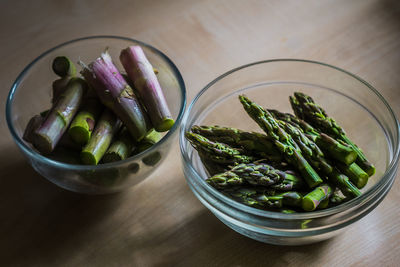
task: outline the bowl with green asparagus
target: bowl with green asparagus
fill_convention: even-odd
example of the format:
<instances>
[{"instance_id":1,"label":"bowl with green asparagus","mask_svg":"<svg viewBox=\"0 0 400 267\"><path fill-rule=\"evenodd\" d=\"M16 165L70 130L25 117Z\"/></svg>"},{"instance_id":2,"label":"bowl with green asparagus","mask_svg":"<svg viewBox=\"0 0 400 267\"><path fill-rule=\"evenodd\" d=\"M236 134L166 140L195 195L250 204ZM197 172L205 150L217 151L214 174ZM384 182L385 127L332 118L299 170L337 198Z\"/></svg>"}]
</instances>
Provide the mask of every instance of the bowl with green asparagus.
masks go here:
<instances>
[{"instance_id":1,"label":"bowl with green asparagus","mask_svg":"<svg viewBox=\"0 0 400 267\"><path fill-rule=\"evenodd\" d=\"M391 108L379 92L361 78L337 67L315 61L283 59L257 62L237 68L222 75L207 85L192 101L185 115L180 132L180 145L185 176L189 186L195 195L215 216L232 229L246 236L267 243L281 245L296 245L312 243L330 238L343 231L350 225L369 213L384 199L395 179L399 157L399 123Z\"/></svg>"},{"instance_id":2,"label":"bowl with green asparagus","mask_svg":"<svg viewBox=\"0 0 400 267\"><path fill-rule=\"evenodd\" d=\"M133 39L115 36L94 36L73 40L59 45L43 53L30 63L19 75L11 88L6 107L6 118L12 136L18 146L36 171L54 183L66 189L81 193L98 194L117 192L138 184L151 174L165 159L181 121L185 107L185 86L179 71L171 60L164 54L152 46Z\"/></svg>"}]
</instances>

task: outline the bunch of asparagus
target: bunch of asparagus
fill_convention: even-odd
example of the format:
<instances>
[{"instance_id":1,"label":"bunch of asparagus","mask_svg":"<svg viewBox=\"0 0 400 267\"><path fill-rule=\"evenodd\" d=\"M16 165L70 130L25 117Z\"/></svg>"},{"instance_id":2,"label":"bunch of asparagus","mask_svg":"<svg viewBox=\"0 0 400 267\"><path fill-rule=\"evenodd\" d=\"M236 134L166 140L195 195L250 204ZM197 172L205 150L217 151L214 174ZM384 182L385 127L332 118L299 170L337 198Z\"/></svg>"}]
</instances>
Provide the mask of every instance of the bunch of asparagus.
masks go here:
<instances>
[{"instance_id":1,"label":"bunch of asparagus","mask_svg":"<svg viewBox=\"0 0 400 267\"><path fill-rule=\"evenodd\" d=\"M197 151L204 165L210 176L206 181L212 186L226 195L246 205L258 208L284 212L309 211L334 206L361 195L360 189L366 185L368 178L374 174L375 168L366 158L362 151L347 137L343 129L309 96L298 92L289 98L296 116L270 109L265 109L252 101L244 95L238 97L245 111L260 127L265 133L247 132L230 127L212 126L193 126L190 132L186 132L186 137Z\"/></svg>"},{"instance_id":2,"label":"bunch of asparagus","mask_svg":"<svg viewBox=\"0 0 400 267\"><path fill-rule=\"evenodd\" d=\"M25 130L23 139L31 144L42 154L54 159L76 164L89 164L93 165L123 160L132 155L140 153L158 142L162 136L161 132L168 131L174 123L163 92L155 72L140 46L131 46L121 51L120 60L127 74L122 74L116 67L107 51L88 65L80 61L79 65L83 68L78 75L76 66L70 59L64 56L57 57L53 60L52 69L60 78L53 82L52 101L51 108L31 118Z\"/></svg>"}]
</instances>

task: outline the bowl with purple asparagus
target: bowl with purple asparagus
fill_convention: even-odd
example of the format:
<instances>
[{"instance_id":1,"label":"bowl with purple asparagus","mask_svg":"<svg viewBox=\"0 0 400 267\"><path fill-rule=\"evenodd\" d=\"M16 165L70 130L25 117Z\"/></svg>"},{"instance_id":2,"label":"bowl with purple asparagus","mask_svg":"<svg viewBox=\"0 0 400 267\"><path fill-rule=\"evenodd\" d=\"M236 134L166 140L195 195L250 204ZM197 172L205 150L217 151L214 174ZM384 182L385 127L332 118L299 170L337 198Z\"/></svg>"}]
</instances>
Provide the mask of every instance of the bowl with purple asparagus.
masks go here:
<instances>
[{"instance_id":1,"label":"bowl with purple asparagus","mask_svg":"<svg viewBox=\"0 0 400 267\"><path fill-rule=\"evenodd\" d=\"M11 89L7 102L6 111L7 122L11 133L18 146L36 171L57 185L72 191L91 194L102 194L120 191L139 183L151 174L162 162L168 152L181 121L185 107L185 86L179 71L170 59L160 51L149 45L129 38L113 36L92 36L69 41L47 51L38 57L25 68L17 78Z\"/></svg>"},{"instance_id":2,"label":"bowl with purple asparagus","mask_svg":"<svg viewBox=\"0 0 400 267\"><path fill-rule=\"evenodd\" d=\"M384 198L390 189L395 178L399 157L399 123L391 108L379 92L361 78L334 66L312 61L283 59L257 62L240 67L226 73L211 82L194 98L184 117L180 132L180 145L185 176L189 186L196 196L215 216L232 229L246 236L267 243L282 245L297 245L317 242L332 237L373 210Z\"/></svg>"}]
</instances>

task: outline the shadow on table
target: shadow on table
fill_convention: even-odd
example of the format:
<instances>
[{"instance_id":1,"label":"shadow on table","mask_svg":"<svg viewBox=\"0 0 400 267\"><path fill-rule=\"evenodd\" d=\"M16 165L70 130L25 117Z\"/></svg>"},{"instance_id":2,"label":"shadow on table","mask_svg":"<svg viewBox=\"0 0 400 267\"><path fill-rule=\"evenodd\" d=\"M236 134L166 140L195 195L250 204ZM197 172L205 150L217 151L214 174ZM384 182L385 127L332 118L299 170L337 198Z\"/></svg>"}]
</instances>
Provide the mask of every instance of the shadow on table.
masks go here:
<instances>
[{"instance_id":1,"label":"shadow on table","mask_svg":"<svg viewBox=\"0 0 400 267\"><path fill-rule=\"evenodd\" d=\"M147 263L152 262L151 266L283 266L293 263L293 259L298 258L303 262L318 262L318 259L324 255L330 241L325 241L315 244L303 246L293 246L289 247L268 245L245 237L228 228L207 210L202 210L197 216L181 225L177 225L171 232L167 231L164 233L154 233L148 232L142 236L132 237L131 241L126 243L125 249L130 251Z\"/></svg>"},{"instance_id":2,"label":"shadow on table","mask_svg":"<svg viewBox=\"0 0 400 267\"><path fill-rule=\"evenodd\" d=\"M0 265L17 264L22 266L24 262L41 261L41 259L57 259L58 255L64 250L72 249L77 245L72 242L84 241L88 229L94 230L98 222L111 213L120 202L121 194L117 194L102 196L90 196L73 193L57 187L35 172L27 162L19 157L17 160L6 159L4 154L0 159L2 163L0 170L1 175L0 184L0 235L1 239L0 248Z\"/></svg>"}]
</instances>

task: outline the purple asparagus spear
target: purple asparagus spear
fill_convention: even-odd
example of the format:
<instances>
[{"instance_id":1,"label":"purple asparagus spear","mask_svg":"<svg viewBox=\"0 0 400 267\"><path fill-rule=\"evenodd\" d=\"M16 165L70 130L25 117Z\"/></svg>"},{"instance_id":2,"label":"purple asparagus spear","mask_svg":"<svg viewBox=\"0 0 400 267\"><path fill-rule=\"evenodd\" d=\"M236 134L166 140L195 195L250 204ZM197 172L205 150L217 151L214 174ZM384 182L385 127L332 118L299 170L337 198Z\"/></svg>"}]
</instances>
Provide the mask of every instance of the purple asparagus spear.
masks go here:
<instances>
[{"instance_id":1,"label":"purple asparagus spear","mask_svg":"<svg viewBox=\"0 0 400 267\"><path fill-rule=\"evenodd\" d=\"M86 90L86 85L85 81L79 78L72 78L65 90L59 97L39 127L34 132L32 138L32 143L37 150L43 154L48 154L52 152L71 122L79 107L85 90Z\"/></svg>"},{"instance_id":2,"label":"purple asparagus spear","mask_svg":"<svg viewBox=\"0 0 400 267\"><path fill-rule=\"evenodd\" d=\"M88 66L83 66L81 73L88 82L95 90L99 98L103 104L114 112L121 120L128 129L131 135L138 141L145 137L152 127L146 113L139 102L131 87L127 83L113 63L109 54L105 52L98 58Z\"/></svg>"},{"instance_id":3,"label":"purple asparagus spear","mask_svg":"<svg viewBox=\"0 0 400 267\"><path fill-rule=\"evenodd\" d=\"M141 47L139 46L131 46L121 51L120 60L128 76L132 81L137 91L145 106L151 121L155 129L160 132L167 131L172 127L174 123L162 90L152 66L146 57Z\"/></svg>"}]
</instances>

